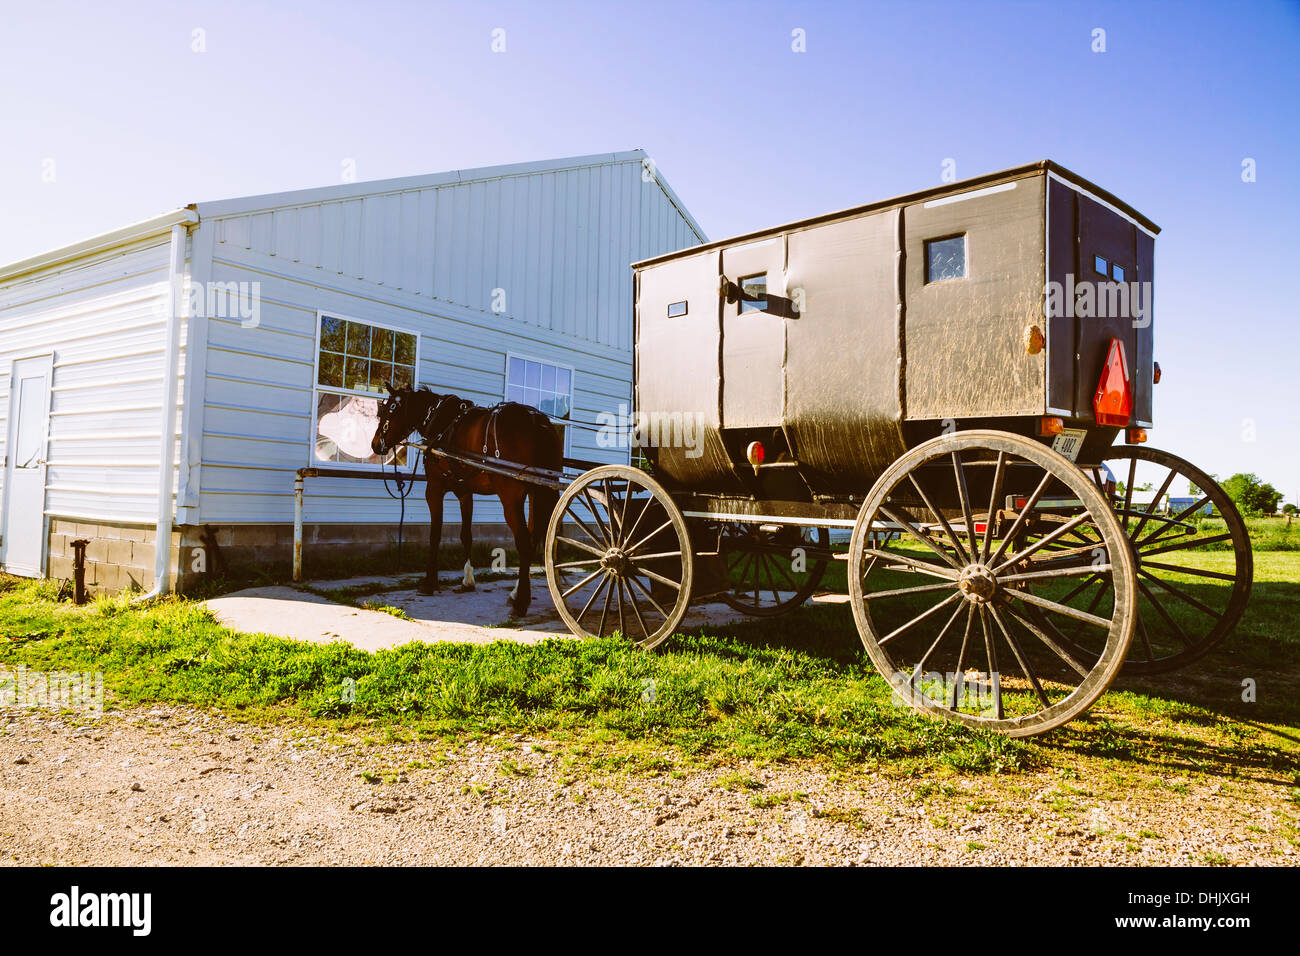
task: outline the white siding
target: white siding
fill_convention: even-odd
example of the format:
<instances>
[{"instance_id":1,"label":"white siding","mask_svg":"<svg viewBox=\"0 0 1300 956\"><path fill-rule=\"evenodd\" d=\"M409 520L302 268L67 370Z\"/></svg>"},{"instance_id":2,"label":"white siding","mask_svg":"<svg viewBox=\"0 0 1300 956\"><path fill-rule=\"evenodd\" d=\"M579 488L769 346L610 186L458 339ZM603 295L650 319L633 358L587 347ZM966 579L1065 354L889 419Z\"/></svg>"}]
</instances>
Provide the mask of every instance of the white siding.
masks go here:
<instances>
[{"instance_id":1,"label":"white siding","mask_svg":"<svg viewBox=\"0 0 1300 956\"><path fill-rule=\"evenodd\" d=\"M0 444L5 440L11 365L16 356L54 353L46 505L48 515L130 522L152 522L156 515L159 427L163 397L164 339L167 295L168 237L164 235L113 251L64 262L52 268L0 284Z\"/></svg>"},{"instance_id":2,"label":"white siding","mask_svg":"<svg viewBox=\"0 0 1300 956\"><path fill-rule=\"evenodd\" d=\"M318 310L415 331L421 335L419 382L488 405L503 400L507 352L575 368L573 419L586 423L630 400L633 261L698 243L703 238L657 181L643 178L640 153L573 168L525 171L435 184L403 181L400 187L342 196L331 190L281 196L259 207L257 199L200 208L195 249L213 249L198 256L195 280L261 283L261 320L255 329L221 318L208 318L202 410L191 409L186 520L212 524L291 522L293 473L311 462L314 351ZM304 518L306 522L396 522L399 509L375 480L309 479ZM568 454L576 458L625 462L626 450L600 449L593 431L572 429ZM482 497L476 501L475 521L501 521L499 503ZM407 503L407 521L428 521L421 485ZM505 290L505 313L492 312L494 288ZM458 521L457 503L448 497L444 515Z\"/></svg>"}]
</instances>

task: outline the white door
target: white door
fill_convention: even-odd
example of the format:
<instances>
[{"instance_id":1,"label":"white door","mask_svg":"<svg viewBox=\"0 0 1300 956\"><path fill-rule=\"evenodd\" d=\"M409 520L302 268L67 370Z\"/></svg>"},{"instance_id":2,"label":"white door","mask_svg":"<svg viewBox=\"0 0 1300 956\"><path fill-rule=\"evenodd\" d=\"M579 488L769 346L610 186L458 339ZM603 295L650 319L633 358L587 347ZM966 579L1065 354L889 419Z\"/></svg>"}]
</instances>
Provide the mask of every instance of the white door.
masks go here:
<instances>
[{"instance_id":1,"label":"white door","mask_svg":"<svg viewBox=\"0 0 1300 956\"><path fill-rule=\"evenodd\" d=\"M44 511L52 355L14 361L12 369L5 465L3 540L0 561L6 571L14 574L43 577L46 539Z\"/></svg>"}]
</instances>

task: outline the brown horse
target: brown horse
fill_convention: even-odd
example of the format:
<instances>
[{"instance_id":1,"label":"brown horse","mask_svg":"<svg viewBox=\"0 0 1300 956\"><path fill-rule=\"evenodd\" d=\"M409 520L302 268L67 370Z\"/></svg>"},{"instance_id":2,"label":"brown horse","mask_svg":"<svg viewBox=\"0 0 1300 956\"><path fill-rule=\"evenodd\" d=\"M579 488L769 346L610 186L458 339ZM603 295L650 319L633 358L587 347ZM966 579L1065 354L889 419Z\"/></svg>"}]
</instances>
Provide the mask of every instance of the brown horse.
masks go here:
<instances>
[{"instance_id":1,"label":"brown horse","mask_svg":"<svg viewBox=\"0 0 1300 956\"><path fill-rule=\"evenodd\" d=\"M563 469L563 444L552 422L532 406L506 402L488 410L452 395L435 393L423 388L391 390L379 407L378 426L371 446L376 455L383 455L417 431L427 445L448 451L498 458L514 463L558 471ZM528 610L531 597L529 573L535 549L546 532L559 491L493 473L425 452L426 499L431 517L429 558L421 593L432 593L438 589L438 553L442 535L443 501L448 492L455 494L461 505L461 540L466 556L462 589L474 588L473 567L470 559L473 494L495 495L500 498L507 524L514 536L519 557L519 573L516 588L511 592L513 616L522 617Z\"/></svg>"}]
</instances>

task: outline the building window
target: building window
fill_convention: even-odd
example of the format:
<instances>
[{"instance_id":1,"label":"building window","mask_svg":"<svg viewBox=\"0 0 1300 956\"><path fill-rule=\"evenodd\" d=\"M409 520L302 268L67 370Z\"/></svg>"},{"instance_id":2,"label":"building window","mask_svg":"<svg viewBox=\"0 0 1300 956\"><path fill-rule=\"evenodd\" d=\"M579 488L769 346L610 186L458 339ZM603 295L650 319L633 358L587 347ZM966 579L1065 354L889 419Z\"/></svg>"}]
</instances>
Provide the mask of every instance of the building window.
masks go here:
<instances>
[{"instance_id":1,"label":"building window","mask_svg":"<svg viewBox=\"0 0 1300 956\"><path fill-rule=\"evenodd\" d=\"M573 369L514 355L509 355L507 359L505 397L507 401L522 403L537 408L553 418L561 420L569 420L573 402ZM557 425L565 444L565 452L568 453L567 427Z\"/></svg>"},{"instance_id":2,"label":"building window","mask_svg":"<svg viewBox=\"0 0 1300 956\"><path fill-rule=\"evenodd\" d=\"M314 396L314 462L362 466L407 462L406 448L397 449L380 458L371 452L371 444L377 424L378 405L386 384L394 388L413 387L417 384L419 334L323 313L318 316L318 344Z\"/></svg>"},{"instance_id":3,"label":"building window","mask_svg":"<svg viewBox=\"0 0 1300 956\"><path fill-rule=\"evenodd\" d=\"M926 261L926 283L953 279L965 278L966 274L965 235L950 237L925 241Z\"/></svg>"},{"instance_id":4,"label":"building window","mask_svg":"<svg viewBox=\"0 0 1300 956\"><path fill-rule=\"evenodd\" d=\"M1125 278L1125 273L1123 268L1117 264L1113 264L1112 271L1113 278L1117 282L1124 282Z\"/></svg>"},{"instance_id":5,"label":"building window","mask_svg":"<svg viewBox=\"0 0 1300 956\"><path fill-rule=\"evenodd\" d=\"M767 284L766 273L753 276L741 278L739 283L741 294L739 305L739 313L766 311L767 305Z\"/></svg>"},{"instance_id":6,"label":"building window","mask_svg":"<svg viewBox=\"0 0 1300 956\"><path fill-rule=\"evenodd\" d=\"M687 314L688 302L684 300L678 302L670 303L667 307L667 317L681 317Z\"/></svg>"},{"instance_id":7,"label":"building window","mask_svg":"<svg viewBox=\"0 0 1300 956\"><path fill-rule=\"evenodd\" d=\"M1094 269L1096 273L1103 276L1107 276L1109 272L1107 260L1100 256L1094 256Z\"/></svg>"}]
</instances>

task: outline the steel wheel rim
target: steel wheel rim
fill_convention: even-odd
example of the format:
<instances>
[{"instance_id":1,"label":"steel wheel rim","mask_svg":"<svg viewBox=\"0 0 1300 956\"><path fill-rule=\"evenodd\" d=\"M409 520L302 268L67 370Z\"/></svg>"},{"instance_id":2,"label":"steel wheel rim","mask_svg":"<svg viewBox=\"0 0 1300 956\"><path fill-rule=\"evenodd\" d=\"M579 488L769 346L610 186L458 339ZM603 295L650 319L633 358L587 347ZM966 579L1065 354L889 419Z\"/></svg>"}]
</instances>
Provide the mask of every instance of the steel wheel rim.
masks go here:
<instances>
[{"instance_id":1,"label":"steel wheel rim","mask_svg":"<svg viewBox=\"0 0 1300 956\"><path fill-rule=\"evenodd\" d=\"M805 603L819 585L827 566L826 560L810 560L803 580L799 580L800 573L785 567L782 557L757 548L746 549L743 545L751 542L737 540L741 535L760 547L775 536L760 531L758 526L745 523L729 523L721 529L719 546L728 575L738 572L741 582L721 595L723 601L734 609L753 617L775 617L789 612ZM803 536L795 547L812 545L829 548L829 532L824 528L800 529ZM726 543L729 537L738 545L728 549ZM818 540L808 541L807 536L811 531Z\"/></svg>"},{"instance_id":2,"label":"steel wheel rim","mask_svg":"<svg viewBox=\"0 0 1300 956\"><path fill-rule=\"evenodd\" d=\"M1053 730L1085 710L1105 691L1123 663L1136 624L1135 574L1119 523L1089 478L1065 458L1040 443L1010 433L974 431L942 436L917 446L894 463L877 482L860 510L850 547L849 591L858 632L874 665L905 704L928 714L1015 737ZM1053 599L1068 580L1104 564L1116 582L1110 608L1096 614L1067 603L1065 613ZM997 514L997 492L1013 474L1016 482L1037 474L1036 493L1027 497L1026 520L987 521L990 512ZM1100 560L1091 552L1063 557L1048 547L1072 521L1093 527L1105 546ZM1031 532L1046 515L1046 490L1063 485L1079 499L1079 513ZM1066 645L1058 622L1084 614L1096 653L1083 660ZM953 514L923 489L946 459L952 459L953 498L961 501L960 514ZM898 523L901 546L873 541L885 522ZM914 579L903 586L881 588L869 580L877 572ZM932 518L933 533L908 518L909 499ZM989 668L981 680L970 682L973 659ZM939 690L925 681L931 665L944 677ZM889 614L887 601L906 607L901 615ZM913 474L924 465L933 466L918 483ZM969 703L972 687L980 691L974 706ZM973 489L986 482L985 500Z\"/></svg>"},{"instance_id":3,"label":"steel wheel rim","mask_svg":"<svg viewBox=\"0 0 1300 956\"><path fill-rule=\"evenodd\" d=\"M642 648L650 649L675 632L687 608L693 580L693 558L686 521L664 489L644 472L627 466L603 466L583 474L567 487L557 503L547 531L545 563L548 586L557 612L576 637L599 637L618 632Z\"/></svg>"}]
</instances>

